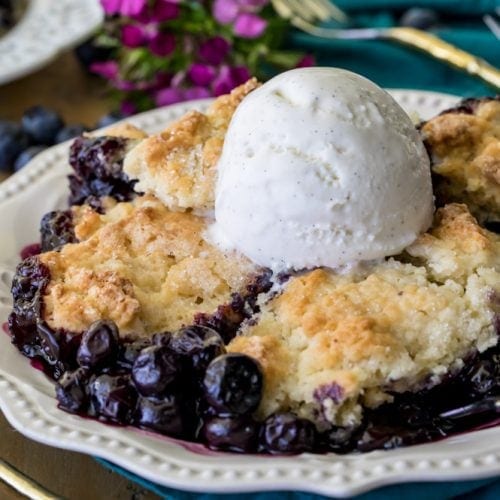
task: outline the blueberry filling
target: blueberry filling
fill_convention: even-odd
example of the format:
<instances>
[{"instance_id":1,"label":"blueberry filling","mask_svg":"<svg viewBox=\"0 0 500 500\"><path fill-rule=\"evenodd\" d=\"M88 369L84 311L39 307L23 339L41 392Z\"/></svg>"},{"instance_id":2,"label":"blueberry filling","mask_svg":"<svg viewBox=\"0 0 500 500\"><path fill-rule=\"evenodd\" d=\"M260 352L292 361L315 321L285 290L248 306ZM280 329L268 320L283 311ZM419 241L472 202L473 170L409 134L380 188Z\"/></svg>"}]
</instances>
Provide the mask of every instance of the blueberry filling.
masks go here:
<instances>
[{"instance_id":1,"label":"blueberry filling","mask_svg":"<svg viewBox=\"0 0 500 500\"><path fill-rule=\"evenodd\" d=\"M159 332L150 339L120 340L116 324L106 320L97 321L82 334L52 329L43 320L43 295L50 279L49 271L35 255L18 264L12 287L14 307L8 321L13 342L25 356L41 360L47 374L56 380L56 395L60 409L123 425L132 425L170 436L203 443L212 449L248 453L291 454L305 452L330 452L341 453L387 449L432 441L496 421L490 413L454 421L441 418L439 414L445 410L467 405L485 397L500 395L500 345L470 357L461 371L432 388L413 393L394 394L394 401L374 409L365 409L363 423L356 429L333 427L320 433L312 422L291 413L277 413L260 422L254 416L261 401L263 388L262 370L257 361L245 355L226 352L225 345L234 336L238 326L257 310L256 295L270 288L269 273L258 278L247 288L247 295L234 295L230 304L220 306L213 315L198 315L194 325L184 327L176 332ZM341 396L342 388L332 384L318 388L317 399L328 396Z\"/></svg>"},{"instance_id":2,"label":"blueberry filling","mask_svg":"<svg viewBox=\"0 0 500 500\"><path fill-rule=\"evenodd\" d=\"M73 243L77 241L74 231L73 219L71 210L61 210L50 212L44 215L41 221L40 229L41 241L41 251L44 252L56 250L68 243Z\"/></svg>"},{"instance_id":3,"label":"blueberry filling","mask_svg":"<svg viewBox=\"0 0 500 500\"><path fill-rule=\"evenodd\" d=\"M69 177L70 196L69 205L77 205L88 204L98 212L103 210L101 197L109 196L120 202L131 200L135 195L133 188L136 181L131 181L123 171L123 161L129 147L131 140L119 137L81 137L76 138L70 149L70 164L74 171Z\"/></svg>"}]
</instances>

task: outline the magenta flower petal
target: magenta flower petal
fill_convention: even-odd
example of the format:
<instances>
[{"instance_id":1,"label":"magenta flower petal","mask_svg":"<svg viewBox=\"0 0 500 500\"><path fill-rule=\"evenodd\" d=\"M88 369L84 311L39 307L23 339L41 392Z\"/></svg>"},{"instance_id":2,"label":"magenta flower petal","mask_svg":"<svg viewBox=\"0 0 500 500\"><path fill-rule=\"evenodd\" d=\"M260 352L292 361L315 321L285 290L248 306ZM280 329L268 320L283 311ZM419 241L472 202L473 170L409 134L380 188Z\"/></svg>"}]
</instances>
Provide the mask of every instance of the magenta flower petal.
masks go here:
<instances>
[{"instance_id":1,"label":"magenta flower petal","mask_svg":"<svg viewBox=\"0 0 500 500\"><path fill-rule=\"evenodd\" d=\"M219 73L215 79L212 86L213 90L215 96L219 96L227 93L231 91L234 85L229 67L223 65L220 69Z\"/></svg>"},{"instance_id":2,"label":"magenta flower petal","mask_svg":"<svg viewBox=\"0 0 500 500\"><path fill-rule=\"evenodd\" d=\"M232 82L233 87L240 85L244 83L250 79L251 75L248 69L244 66L238 66L230 69L230 74Z\"/></svg>"},{"instance_id":3,"label":"magenta flower petal","mask_svg":"<svg viewBox=\"0 0 500 500\"><path fill-rule=\"evenodd\" d=\"M121 39L124 46L132 48L138 47L145 44L147 38L142 28L138 26L132 25L124 25L121 30Z\"/></svg>"},{"instance_id":4,"label":"magenta flower petal","mask_svg":"<svg viewBox=\"0 0 500 500\"><path fill-rule=\"evenodd\" d=\"M107 79L112 80L116 79L119 73L119 64L115 61L106 61L102 62L96 62L91 64L90 69L92 72L97 74Z\"/></svg>"},{"instance_id":5,"label":"magenta flower petal","mask_svg":"<svg viewBox=\"0 0 500 500\"><path fill-rule=\"evenodd\" d=\"M269 4L269 0L238 0L238 2L242 9L246 11L250 10L250 9L255 11L260 9L268 4Z\"/></svg>"},{"instance_id":6,"label":"magenta flower petal","mask_svg":"<svg viewBox=\"0 0 500 500\"><path fill-rule=\"evenodd\" d=\"M267 26L267 21L257 15L249 13L243 13L238 15L233 28L235 35L244 38L257 38L262 35L265 30Z\"/></svg>"},{"instance_id":7,"label":"magenta flower petal","mask_svg":"<svg viewBox=\"0 0 500 500\"><path fill-rule=\"evenodd\" d=\"M176 103L184 100L185 98L184 92L182 89L174 88L166 88L157 92L155 96L155 102L157 106L163 106Z\"/></svg>"},{"instance_id":8,"label":"magenta flower petal","mask_svg":"<svg viewBox=\"0 0 500 500\"><path fill-rule=\"evenodd\" d=\"M121 0L120 13L124 16L132 17L138 15L144 8L147 4L147 0Z\"/></svg>"},{"instance_id":9,"label":"magenta flower petal","mask_svg":"<svg viewBox=\"0 0 500 500\"><path fill-rule=\"evenodd\" d=\"M152 9L151 19L157 22L161 22L169 20L174 19L178 16L180 11L179 6L177 1L171 0L158 0L155 4Z\"/></svg>"},{"instance_id":10,"label":"magenta flower petal","mask_svg":"<svg viewBox=\"0 0 500 500\"><path fill-rule=\"evenodd\" d=\"M307 54L300 59L296 65L296 68L309 67L314 66L315 64L315 59L313 55Z\"/></svg>"},{"instance_id":11,"label":"magenta flower petal","mask_svg":"<svg viewBox=\"0 0 500 500\"><path fill-rule=\"evenodd\" d=\"M109 15L117 14L120 10L122 0L101 0L101 4L105 13Z\"/></svg>"},{"instance_id":12,"label":"magenta flower petal","mask_svg":"<svg viewBox=\"0 0 500 500\"><path fill-rule=\"evenodd\" d=\"M211 93L208 88L202 87L191 87L193 88L186 89L184 95L185 99L188 100L202 99L204 98L211 97Z\"/></svg>"},{"instance_id":13,"label":"magenta flower petal","mask_svg":"<svg viewBox=\"0 0 500 500\"><path fill-rule=\"evenodd\" d=\"M121 103L120 107L120 111L122 115L127 116L133 115L133 114L137 113L137 107L133 102L125 100Z\"/></svg>"},{"instance_id":14,"label":"magenta flower petal","mask_svg":"<svg viewBox=\"0 0 500 500\"><path fill-rule=\"evenodd\" d=\"M212 9L212 13L214 17L219 23L224 24L228 24L234 21L237 17L239 13L240 8L239 4L237 0L215 0Z\"/></svg>"},{"instance_id":15,"label":"magenta flower petal","mask_svg":"<svg viewBox=\"0 0 500 500\"><path fill-rule=\"evenodd\" d=\"M229 52L230 48L230 44L224 37L217 36L207 40L200 45L199 51L199 55L202 60L210 64L219 66L222 62Z\"/></svg>"},{"instance_id":16,"label":"magenta flower petal","mask_svg":"<svg viewBox=\"0 0 500 500\"><path fill-rule=\"evenodd\" d=\"M170 54L174 51L175 47L175 37L170 33L158 33L153 36L149 43L149 47L151 51L154 54L158 56L166 56Z\"/></svg>"},{"instance_id":17,"label":"magenta flower petal","mask_svg":"<svg viewBox=\"0 0 500 500\"><path fill-rule=\"evenodd\" d=\"M188 76L195 85L201 86L205 86L210 84L213 80L215 76L215 71L213 67L203 64L195 63L188 69Z\"/></svg>"}]
</instances>

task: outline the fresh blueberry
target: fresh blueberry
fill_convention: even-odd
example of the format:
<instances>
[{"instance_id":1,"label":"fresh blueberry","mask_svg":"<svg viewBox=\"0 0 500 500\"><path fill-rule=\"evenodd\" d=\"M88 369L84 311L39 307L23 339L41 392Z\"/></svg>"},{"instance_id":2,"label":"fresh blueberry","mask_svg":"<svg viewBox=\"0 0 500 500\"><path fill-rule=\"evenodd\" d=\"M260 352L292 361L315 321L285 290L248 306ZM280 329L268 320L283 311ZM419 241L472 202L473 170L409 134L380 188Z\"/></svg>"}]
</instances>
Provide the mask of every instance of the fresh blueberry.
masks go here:
<instances>
[{"instance_id":1,"label":"fresh blueberry","mask_svg":"<svg viewBox=\"0 0 500 500\"><path fill-rule=\"evenodd\" d=\"M129 376L125 375L118 375L114 376L107 374L103 374L90 380L88 387L90 399L90 414L94 416L99 416L120 423L129 423L135 409L137 394L131 385Z\"/></svg>"},{"instance_id":2,"label":"fresh blueberry","mask_svg":"<svg viewBox=\"0 0 500 500\"><path fill-rule=\"evenodd\" d=\"M86 408L88 401L88 396L86 392L86 386L88 379L88 371L84 368L78 368L77 370L70 372L65 372L56 384L56 395L60 408L61 408L72 413L76 413L82 411Z\"/></svg>"},{"instance_id":3,"label":"fresh blueberry","mask_svg":"<svg viewBox=\"0 0 500 500\"><path fill-rule=\"evenodd\" d=\"M77 241L74 231L73 219L71 210L59 210L55 211L49 212L42 217L40 226L41 242L41 250L44 252L55 250L68 243L72 243Z\"/></svg>"},{"instance_id":4,"label":"fresh blueberry","mask_svg":"<svg viewBox=\"0 0 500 500\"><path fill-rule=\"evenodd\" d=\"M230 353L215 358L207 368L203 382L204 393L206 401L222 414L226 413L240 415L251 413L256 410L262 398L263 382L262 370L258 362L254 359L246 355L235 353Z\"/></svg>"},{"instance_id":5,"label":"fresh blueberry","mask_svg":"<svg viewBox=\"0 0 500 500\"><path fill-rule=\"evenodd\" d=\"M18 171L31 161L34 157L46 149L46 146L37 145L35 146L31 146L26 149L20 153L14 163L14 171Z\"/></svg>"},{"instance_id":6,"label":"fresh blueberry","mask_svg":"<svg viewBox=\"0 0 500 500\"><path fill-rule=\"evenodd\" d=\"M206 420L203 425L200 432L201 439L211 448L221 450L250 453L256 451L259 426L253 419L247 416L226 416L224 417L216 417Z\"/></svg>"},{"instance_id":7,"label":"fresh blueberry","mask_svg":"<svg viewBox=\"0 0 500 500\"><path fill-rule=\"evenodd\" d=\"M114 358L117 352L118 346L118 329L113 321L103 320L99 320L92 324L89 328L83 335L80 345L77 352L77 361L80 366L90 368L96 368L105 364Z\"/></svg>"},{"instance_id":8,"label":"fresh blueberry","mask_svg":"<svg viewBox=\"0 0 500 500\"><path fill-rule=\"evenodd\" d=\"M153 346L143 349L135 361L132 368L132 378L137 389L143 396L156 396L161 394L175 379L179 372L179 360L177 355L166 347L162 346Z\"/></svg>"},{"instance_id":9,"label":"fresh blueberry","mask_svg":"<svg viewBox=\"0 0 500 500\"><path fill-rule=\"evenodd\" d=\"M67 141L83 134L88 129L84 125L80 124L76 124L70 125L64 127L59 130L55 138L55 143L58 144Z\"/></svg>"},{"instance_id":10,"label":"fresh blueberry","mask_svg":"<svg viewBox=\"0 0 500 500\"><path fill-rule=\"evenodd\" d=\"M400 19L400 25L425 30L429 29L434 26L439 22L439 17L437 12L431 9L425 8L413 7L404 12Z\"/></svg>"},{"instance_id":11,"label":"fresh blueberry","mask_svg":"<svg viewBox=\"0 0 500 500\"><path fill-rule=\"evenodd\" d=\"M124 119L125 117L121 112L117 111L114 111L101 117L97 123L95 128L99 129L100 128L107 127L119 121Z\"/></svg>"},{"instance_id":12,"label":"fresh blueberry","mask_svg":"<svg viewBox=\"0 0 500 500\"><path fill-rule=\"evenodd\" d=\"M163 395L161 399L146 398L140 397L137 404L136 421L139 426L149 428L161 433L172 436L179 437L184 434L184 420L181 405L178 398L175 394Z\"/></svg>"},{"instance_id":13,"label":"fresh blueberry","mask_svg":"<svg viewBox=\"0 0 500 500\"><path fill-rule=\"evenodd\" d=\"M64 125L60 116L55 112L41 106L34 106L26 111L23 115L21 121L23 130L27 133L34 143L41 144L50 145L54 143L57 134Z\"/></svg>"},{"instance_id":14,"label":"fresh blueberry","mask_svg":"<svg viewBox=\"0 0 500 500\"><path fill-rule=\"evenodd\" d=\"M203 374L211 361L218 356L225 353L225 348L223 340L215 330L205 326L194 325L180 329L176 334L171 336L169 343L170 348L186 360L189 364L199 375Z\"/></svg>"},{"instance_id":15,"label":"fresh blueberry","mask_svg":"<svg viewBox=\"0 0 500 500\"><path fill-rule=\"evenodd\" d=\"M0 171L8 171L12 169L17 158L29 145L29 138L18 126L9 122L3 122L2 129L0 132Z\"/></svg>"},{"instance_id":16,"label":"fresh blueberry","mask_svg":"<svg viewBox=\"0 0 500 500\"><path fill-rule=\"evenodd\" d=\"M307 419L299 418L295 415L290 413L278 413L267 418L262 427L261 444L265 450L271 453L282 454L293 453L291 454L313 451L317 438L317 432L313 423Z\"/></svg>"},{"instance_id":17,"label":"fresh blueberry","mask_svg":"<svg viewBox=\"0 0 500 500\"><path fill-rule=\"evenodd\" d=\"M105 48L96 46L93 37L78 46L75 50L75 54L80 62L86 69L90 67L92 63L100 61L104 61L109 60L112 50L109 48Z\"/></svg>"}]
</instances>

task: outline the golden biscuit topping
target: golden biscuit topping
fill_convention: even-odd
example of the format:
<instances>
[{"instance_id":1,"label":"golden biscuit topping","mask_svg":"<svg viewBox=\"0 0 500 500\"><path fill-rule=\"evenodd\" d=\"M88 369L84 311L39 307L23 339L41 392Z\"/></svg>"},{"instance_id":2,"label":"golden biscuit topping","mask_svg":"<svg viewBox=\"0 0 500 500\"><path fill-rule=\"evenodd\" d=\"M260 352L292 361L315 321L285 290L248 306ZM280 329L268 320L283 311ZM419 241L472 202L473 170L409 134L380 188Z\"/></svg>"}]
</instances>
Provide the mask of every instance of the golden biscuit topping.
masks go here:
<instances>
[{"instance_id":1,"label":"golden biscuit topping","mask_svg":"<svg viewBox=\"0 0 500 500\"><path fill-rule=\"evenodd\" d=\"M214 201L215 167L221 153L225 134L231 118L237 106L245 96L260 85L254 78L235 89L228 95L221 96L203 113L196 111L190 112L159 134L146 139L129 153L124 162L124 170L131 179L139 179L135 189L139 192L152 193L171 210L180 211L192 208L201 211L212 210Z\"/></svg>"},{"instance_id":2,"label":"golden biscuit topping","mask_svg":"<svg viewBox=\"0 0 500 500\"><path fill-rule=\"evenodd\" d=\"M422 128L422 135L430 151L434 163L433 172L437 174L436 181L437 194L443 204L455 201L467 203L472 213L481 219L500 220L500 99L481 101L473 114L451 111L440 115L426 122Z\"/></svg>"}]
</instances>

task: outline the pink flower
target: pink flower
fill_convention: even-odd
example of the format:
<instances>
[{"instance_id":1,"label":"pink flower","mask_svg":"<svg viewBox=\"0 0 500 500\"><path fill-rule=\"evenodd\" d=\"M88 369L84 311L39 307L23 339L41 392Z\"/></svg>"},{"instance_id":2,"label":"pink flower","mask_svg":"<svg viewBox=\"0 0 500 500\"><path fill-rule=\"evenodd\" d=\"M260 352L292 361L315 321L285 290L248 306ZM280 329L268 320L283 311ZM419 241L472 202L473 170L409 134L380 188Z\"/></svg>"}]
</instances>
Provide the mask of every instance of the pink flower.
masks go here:
<instances>
[{"instance_id":1,"label":"pink flower","mask_svg":"<svg viewBox=\"0 0 500 500\"><path fill-rule=\"evenodd\" d=\"M202 86L206 86L210 84L213 80L215 76L215 71L213 67L203 64L195 63L191 65L188 71L188 75L190 79L195 85Z\"/></svg>"},{"instance_id":2,"label":"pink flower","mask_svg":"<svg viewBox=\"0 0 500 500\"><path fill-rule=\"evenodd\" d=\"M228 24L233 23L233 30L236 35L243 38L257 38L263 34L267 26L267 21L256 14L268 3L268 0L215 0L212 10L213 17L221 24Z\"/></svg>"},{"instance_id":3,"label":"pink flower","mask_svg":"<svg viewBox=\"0 0 500 500\"><path fill-rule=\"evenodd\" d=\"M213 87L214 95L217 96L229 93L232 89L248 80L250 77L250 72L245 66L239 66L231 68L227 66L222 66L218 75L213 83Z\"/></svg>"},{"instance_id":4,"label":"pink flower","mask_svg":"<svg viewBox=\"0 0 500 500\"><path fill-rule=\"evenodd\" d=\"M147 4L147 0L100 0L105 13L109 15L120 14L124 16L132 17L139 14L144 8Z\"/></svg>"},{"instance_id":5,"label":"pink flower","mask_svg":"<svg viewBox=\"0 0 500 500\"><path fill-rule=\"evenodd\" d=\"M173 34L169 33L162 33L160 32L153 36L150 40L148 45L152 53L158 56L164 57L170 54L174 51L175 47L175 38Z\"/></svg>"},{"instance_id":6,"label":"pink flower","mask_svg":"<svg viewBox=\"0 0 500 500\"><path fill-rule=\"evenodd\" d=\"M207 40L200 45L199 51L199 55L202 60L210 64L214 65L218 65L222 62L229 52L230 48L229 42L224 38L220 36L216 36Z\"/></svg>"},{"instance_id":7,"label":"pink flower","mask_svg":"<svg viewBox=\"0 0 500 500\"><path fill-rule=\"evenodd\" d=\"M234 24L234 33L238 36L245 38L257 38L262 35L265 30L267 26L267 21L260 17L254 14L248 13L244 13L238 16Z\"/></svg>"},{"instance_id":8,"label":"pink flower","mask_svg":"<svg viewBox=\"0 0 500 500\"><path fill-rule=\"evenodd\" d=\"M209 97L211 97L211 93L208 88L202 87L193 87L185 90L184 95L185 100L192 100L201 99Z\"/></svg>"},{"instance_id":9,"label":"pink flower","mask_svg":"<svg viewBox=\"0 0 500 500\"><path fill-rule=\"evenodd\" d=\"M180 10L178 5L178 1L174 0L157 0L152 9L151 15L151 19L156 22L162 22L177 18L179 14Z\"/></svg>"},{"instance_id":10,"label":"pink flower","mask_svg":"<svg viewBox=\"0 0 500 500\"><path fill-rule=\"evenodd\" d=\"M298 62L295 67L298 68L306 67L310 67L315 65L315 57L309 54L307 54L301 58Z\"/></svg>"},{"instance_id":11,"label":"pink flower","mask_svg":"<svg viewBox=\"0 0 500 500\"><path fill-rule=\"evenodd\" d=\"M129 116L134 114L137 113L137 106L132 102L126 100L122 102L120 107L120 111L123 116Z\"/></svg>"},{"instance_id":12,"label":"pink flower","mask_svg":"<svg viewBox=\"0 0 500 500\"><path fill-rule=\"evenodd\" d=\"M144 31L141 27L134 25L124 25L121 30L121 38L123 45L127 47L132 48L138 47L144 45L147 40L147 37Z\"/></svg>"},{"instance_id":13,"label":"pink flower","mask_svg":"<svg viewBox=\"0 0 500 500\"><path fill-rule=\"evenodd\" d=\"M171 88L166 88L156 92L155 97L155 102L157 106L163 106L173 104L184 100L184 93L182 89L170 87Z\"/></svg>"},{"instance_id":14,"label":"pink flower","mask_svg":"<svg viewBox=\"0 0 500 500\"><path fill-rule=\"evenodd\" d=\"M112 80L116 79L119 74L119 66L117 61L106 61L102 62L96 62L91 64L90 69L92 72L97 74L107 79Z\"/></svg>"}]
</instances>

